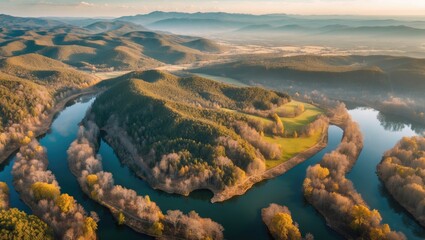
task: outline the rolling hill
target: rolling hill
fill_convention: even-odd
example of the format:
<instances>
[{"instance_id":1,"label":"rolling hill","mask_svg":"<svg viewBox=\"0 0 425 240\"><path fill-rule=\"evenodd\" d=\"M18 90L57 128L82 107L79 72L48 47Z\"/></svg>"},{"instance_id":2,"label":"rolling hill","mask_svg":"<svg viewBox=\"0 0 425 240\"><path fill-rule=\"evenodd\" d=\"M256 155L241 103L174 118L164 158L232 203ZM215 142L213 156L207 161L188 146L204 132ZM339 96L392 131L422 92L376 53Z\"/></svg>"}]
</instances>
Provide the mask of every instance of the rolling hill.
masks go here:
<instances>
[{"instance_id":1,"label":"rolling hill","mask_svg":"<svg viewBox=\"0 0 425 240\"><path fill-rule=\"evenodd\" d=\"M61 62L36 54L29 54L8 58L0 59L0 92L2 97L0 101L0 113L1 117L0 130L13 124L20 124L32 117L38 117L53 107L57 101L61 99L60 94L71 90L84 88L93 85L99 81L96 77L80 72Z\"/></svg>"},{"instance_id":2,"label":"rolling hill","mask_svg":"<svg viewBox=\"0 0 425 240\"><path fill-rule=\"evenodd\" d=\"M347 89L355 91L386 92L411 93L420 94L421 90L425 87L425 60L413 58L403 57L383 56L379 55L375 56L321 56L305 55L300 56L277 58L270 58L254 60L245 60L237 61L233 63L216 65L193 70L195 72L201 72L213 75L225 76L234 78L248 84L260 84L266 86L290 86L313 89Z\"/></svg>"},{"instance_id":3,"label":"rolling hill","mask_svg":"<svg viewBox=\"0 0 425 240\"><path fill-rule=\"evenodd\" d=\"M97 77L80 72L61 62L36 54L27 54L19 56L7 58L0 60L0 71L20 78L30 80L39 84L44 85L50 89L58 90L62 88L83 88L92 85L97 82Z\"/></svg>"},{"instance_id":4,"label":"rolling hill","mask_svg":"<svg viewBox=\"0 0 425 240\"><path fill-rule=\"evenodd\" d=\"M204 38L200 38L195 40L183 43L182 45L186 46L190 48L196 49L200 51L205 52L217 53L225 51L226 48L223 47L210 40Z\"/></svg>"},{"instance_id":5,"label":"rolling hill","mask_svg":"<svg viewBox=\"0 0 425 240\"><path fill-rule=\"evenodd\" d=\"M192 63L196 61L214 59L214 54L223 50L219 45L211 41L194 37L182 36L149 31L140 25L119 21L104 21L92 23L84 28L72 26L64 26L48 28L35 28L30 30L7 28L2 28L0 32L3 36L0 42L0 57L6 57L34 53L58 60L70 65L87 70L109 70L114 69L121 70L150 69L166 64L173 64Z\"/></svg>"},{"instance_id":6,"label":"rolling hill","mask_svg":"<svg viewBox=\"0 0 425 240\"><path fill-rule=\"evenodd\" d=\"M26 28L41 27L53 27L62 25L66 25L65 24L59 21L38 18L18 17L2 14L0 14L0 26L5 27L22 27Z\"/></svg>"}]
</instances>

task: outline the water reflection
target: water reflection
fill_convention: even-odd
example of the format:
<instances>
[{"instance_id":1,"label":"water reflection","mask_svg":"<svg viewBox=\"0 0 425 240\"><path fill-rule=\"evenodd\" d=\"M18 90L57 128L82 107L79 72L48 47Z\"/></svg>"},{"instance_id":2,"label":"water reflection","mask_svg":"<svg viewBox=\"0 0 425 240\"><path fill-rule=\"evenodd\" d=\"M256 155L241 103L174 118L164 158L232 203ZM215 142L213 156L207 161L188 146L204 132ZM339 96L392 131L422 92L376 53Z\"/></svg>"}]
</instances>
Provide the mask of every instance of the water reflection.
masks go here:
<instances>
[{"instance_id":1,"label":"water reflection","mask_svg":"<svg viewBox=\"0 0 425 240\"><path fill-rule=\"evenodd\" d=\"M401 131L405 127L407 126L413 130L416 134L420 134L423 135L425 130L425 126L421 124L412 122L402 118L402 117L396 115L390 114L384 114L386 113L379 112L377 118L384 129L388 131L397 132Z\"/></svg>"}]
</instances>

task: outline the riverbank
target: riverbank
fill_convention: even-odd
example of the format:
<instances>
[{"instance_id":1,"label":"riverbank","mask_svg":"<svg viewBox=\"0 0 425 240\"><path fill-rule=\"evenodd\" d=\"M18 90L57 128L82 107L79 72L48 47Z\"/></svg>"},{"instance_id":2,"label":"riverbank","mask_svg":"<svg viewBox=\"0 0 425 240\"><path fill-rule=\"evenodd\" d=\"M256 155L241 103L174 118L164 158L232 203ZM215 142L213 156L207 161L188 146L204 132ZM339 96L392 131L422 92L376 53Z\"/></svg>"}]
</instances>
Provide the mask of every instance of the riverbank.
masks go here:
<instances>
[{"instance_id":1,"label":"riverbank","mask_svg":"<svg viewBox=\"0 0 425 240\"><path fill-rule=\"evenodd\" d=\"M144 169L140 169L140 167L131 163L137 160L142 161L131 142L125 134L119 134L125 131L116 127L107 127L100 129L106 133L103 138L109 145L113 147L121 162L128 164L138 177L148 182L151 187L174 195L176 193L184 196L188 196L193 191L201 189L205 189L210 191L214 194L210 201L213 203L218 202L222 202L236 196L242 195L256 184L267 179L271 179L283 174L289 170L313 156L327 146L328 130L329 125L327 125L322 128L321 138L315 145L280 164L261 173L255 174L248 177L242 182L231 187L228 187L223 190L216 188L210 184L206 183L200 187L198 186L192 188L186 191L172 192L168 191L159 184L154 182L149 178L150 174L149 167L145 165ZM133 159L130 161L122 159Z\"/></svg>"},{"instance_id":2,"label":"riverbank","mask_svg":"<svg viewBox=\"0 0 425 240\"><path fill-rule=\"evenodd\" d=\"M37 128L33 130L34 137L38 138L45 134L49 130L54 119L57 114L64 109L67 104L71 101L79 97L86 95L96 94L102 91L98 88L94 87L89 87L91 88L84 89L61 100L53 107L51 111L47 116L47 118L41 120L40 124ZM22 144L16 142L12 142L14 143L7 144L4 150L0 155L0 165L6 160L14 153L18 151Z\"/></svg>"},{"instance_id":3,"label":"riverbank","mask_svg":"<svg viewBox=\"0 0 425 240\"><path fill-rule=\"evenodd\" d=\"M328 125L322 129L321 140L313 146L305 151L300 153L288 160L274 167L269 169L262 173L250 176L242 183L225 189L224 191L218 192L214 192L214 196L211 200L212 203L225 201L233 197L237 196L242 195L247 191L255 184L268 179L274 178L278 176L283 174L297 165L303 162L313 156L319 152L327 146L328 134L328 129L329 125Z\"/></svg>"}]
</instances>

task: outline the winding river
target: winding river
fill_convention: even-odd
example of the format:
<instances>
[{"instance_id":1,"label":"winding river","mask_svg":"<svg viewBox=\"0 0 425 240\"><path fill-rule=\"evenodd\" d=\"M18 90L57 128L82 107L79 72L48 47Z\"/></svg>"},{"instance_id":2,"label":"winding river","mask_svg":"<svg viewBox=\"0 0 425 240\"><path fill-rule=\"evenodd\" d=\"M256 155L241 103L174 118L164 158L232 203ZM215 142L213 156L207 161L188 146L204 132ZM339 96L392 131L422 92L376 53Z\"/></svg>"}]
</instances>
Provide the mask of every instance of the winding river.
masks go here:
<instances>
[{"instance_id":1,"label":"winding river","mask_svg":"<svg viewBox=\"0 0 425 240\"><path fill-rule=\"evenodd\" d=\"M99 151L103 159L104 170L112 172L116 183L135 190L141 195L149 195L151 199L157 203L163 211L171 209L179 209L186 213L191 210L195 210L203 217L209 217L223 225L225 229L224 235L226 239L269 239L270 235L261 220L260 210L272 203L276 203L288 206L302 233L310 232L318 239L342 239L339 235L326 226L323 218L309 205L303 200L302 185L307 167L321 160L324 154L336 148L342 137L342 130L332 125L329 129L329 143L327 147L311 158L295 167L282 176L257 184L243 196L236 197L223 203L210 204L211 193L207 191L195 191L188 197L169 194L151 189L146 183L138 178L126 167L121 165L113 151L106 143L102 141ZM425 231L413 219L394 202L384 190L375 173L375 169L384 151L390 148L403 136L410 136L415 134L406 124L396 130L385 129L378 120L376 110L356 108L350 111L356 121L360 124L365 137L365 145L358 162L349 175L355 186L370 206L379 210L385 222L390 224L393 228L406 234L409 239L424 239ZM68 168L66 152L71 143L76 137L79 123L96 97L82 97L68 105L55 119L49 132L40 139L40 143L47 148L49 160L49 168L56 176L62 191L71 194L88 211L96 211L100 218L98 234L101 239L152 239L147 236L141 235L124 226L117 226L112 216L107 209L92 201L81 191L77 181ZM10 198L11 207L16 207L29 213L30 209L21 202L18 195L13 188L11 170L16 156L12 156L0 166L0 180L7 182L10 188Z\"/></svg>"}]
</instances>

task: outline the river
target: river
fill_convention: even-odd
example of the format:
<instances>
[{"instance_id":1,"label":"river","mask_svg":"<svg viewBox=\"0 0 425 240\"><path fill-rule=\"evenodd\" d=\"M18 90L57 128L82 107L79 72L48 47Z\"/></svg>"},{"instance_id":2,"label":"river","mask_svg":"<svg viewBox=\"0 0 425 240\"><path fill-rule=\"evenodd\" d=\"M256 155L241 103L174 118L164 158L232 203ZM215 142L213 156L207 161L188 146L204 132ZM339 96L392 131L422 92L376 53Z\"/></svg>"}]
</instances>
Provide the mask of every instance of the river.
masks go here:
<instances>
[{"instance_id":1,"label":"river","mask_svg":"<svg viewBox=\"0 0 425 240\"><path fill-rule=\"evenodd\" d=\"M99 152L103 159L104 170L112 172L116 183L135 190L141 195L148 195L164 211L171 209L179 209L186 213L191 210L195 210L203 217L211 218L224 226L225 230L224 234L226 239L271 239L261 219L261 208L267 207L271 203L276 203L288 206L303 235L310 231L317 239L342 239L339 235L326 226L323 218L308 204L304 200L302 193L302 185L307 167L320 161L324 154L333 150L337 147L342 137L342 130L335 126L329 126L329 143L327 147L308 160L298 165L283 175L273 179L257 184L244 195L221 203L209 203L212 193L205 191L196 191L188 197L164 193L150 188L145 182L138 178L126 167L121 165L113 151L105 142L101 142ZM348 177L354 182L356 188L362 195L368 204L381 212L385 222L390 224L392 228L403 232L411 239L423 239L425 230L412 220L414 219L400 208L385 192L375 173L376 166L380 159L383 152L391 147L403 136L410 136L416 134L406 126L395 131L383 128L377 118L377 111L358 108L350 111L354 119L359 122L365 137L365 146L357 163ZM150 237L138 234L126 226L117 226L112 216L107 209L92 201L82 192L76 179L68 169L66 151L76 136L79 123L96 97L86 97L78 99L66 107L55 119L49 132L40 139L40 143L47 148L49 160L49 168L55 175L61 187L61 191L71 194L88 211L96 211L100 218L98 234L101 239L151 239ZM0 166L0 179L7 182L10 188L10 198L11 207L16 207L29 213L31 212L20 200L12 185L11 169L16 157L12 157Z\"/></svg>"}]
</instances>

